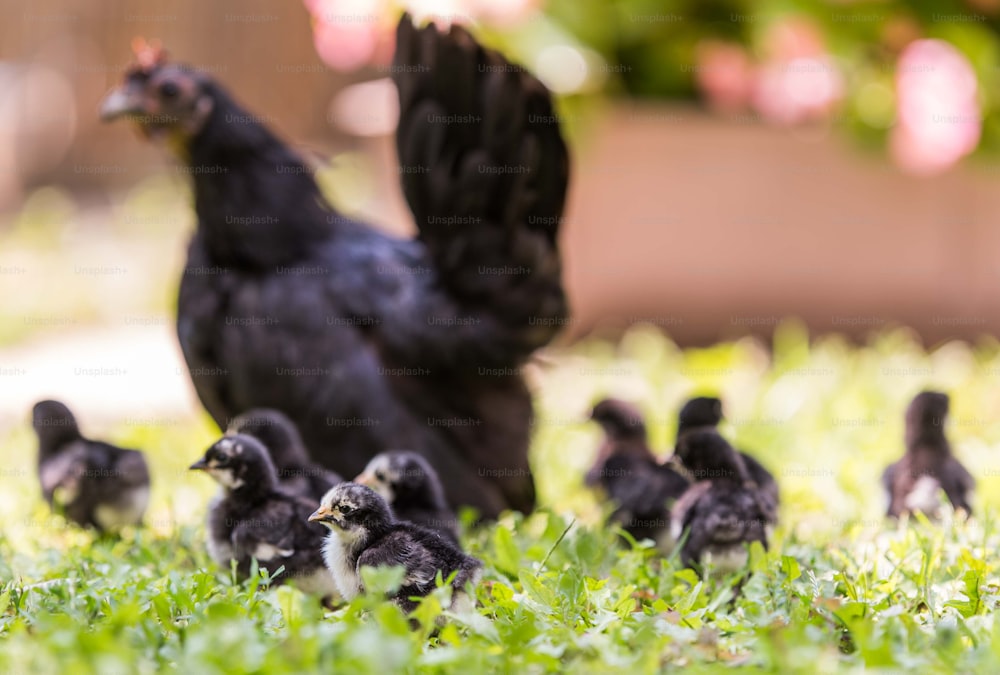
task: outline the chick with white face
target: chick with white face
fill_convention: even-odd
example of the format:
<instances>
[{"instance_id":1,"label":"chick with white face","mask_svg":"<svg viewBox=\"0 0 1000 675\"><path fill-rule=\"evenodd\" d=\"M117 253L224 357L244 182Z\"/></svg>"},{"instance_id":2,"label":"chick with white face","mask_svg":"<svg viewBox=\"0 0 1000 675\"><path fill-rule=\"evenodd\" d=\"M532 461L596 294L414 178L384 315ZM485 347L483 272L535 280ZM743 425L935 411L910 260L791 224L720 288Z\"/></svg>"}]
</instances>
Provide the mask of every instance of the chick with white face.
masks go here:
<instances>
[{"instance_id":1,"label":"chick with white face","mask_svg":"<svg viewBox=\"0 0 1000 675\"><path fill-rule=\"evenodd\" d=\"M361 551L370 538L370 534L363 520L357 520L351 515L362 509L366 495L362 495L361 501L332 489L323 499L318 510L310 516L310 521L319 522L330 530L330 535L326 537L323 546L323 555L326 566L333 578L335 586L345 600L350 600L357 596L363 589L357 563Z\"/></svg>"},{"instance_id":2,"label":"chick with white face","mask_svg":"<svg viewBox=\"0 0 1000 675\"><path fill-rule=\"evenodd\" d=\"M425 596L434 590L438 571L444 579L455 573L452 608L468 606L468 598L461 599L468 584L477 584L483 565L477 560L465 554L454 544L436 532L405 521L397 521L385 500L371 488L353 483L343 483L331 489L324 497L319 507L310 517L310 521L319 522L331 530L323 547L324 560L341 595L348 600L365 591L359 572L362 567L402 566L405 570L402 586L393 596L393 600L408 612L417 605L410 597Z\"/></svg>"},{"instance_id":3,"label":"chick with white face","mask_svg":"<svg viewBox=\"0 0 1000 675\"><path fill-rule=\"evenodd\" d=\"M374 457L354 482L371 488L388 503L396 519L431 529L458 545L458 527L457 518L447 502L441 480L432 465L420 454L410 451L387 451Z\"/></svg>"},{"instance_id":4,"label":"chick with white face","mask_svg":"<svg viewBox=\"0 0 1000 675\"><path fill-rule=\"evenodd\" d=\"M243 453L243 447L232 439L227 437L220 440L213 446L216 451L213 456L207 458L204 470L211 477L225 490L232 491L237 490L245 485L245 481L234 474L233 460Z\"/></svg>"},{"instance_id":5,"label":"chick with white face","mask_svg":"<svg viewBox=\"0 0 1000 675\"><path fill-rule=\"evenodd\" d=\"M266 447L255 438L247 435L236 434L223 437L207 449L203 457L191 465L191 469L205 472L220 485L220 493L210 505L208 516L208 551L212 558L226 570L235 559L239 575L246 577L250 573L253 561L273 572L283 567L284 571L273 580L275 584L291 582L302 590L334 600L338 592L326 569L321 551L324 539L323 529L306 521L315 507L315 502L286 491L281 487Z\"/></svg>"}]
</instances>

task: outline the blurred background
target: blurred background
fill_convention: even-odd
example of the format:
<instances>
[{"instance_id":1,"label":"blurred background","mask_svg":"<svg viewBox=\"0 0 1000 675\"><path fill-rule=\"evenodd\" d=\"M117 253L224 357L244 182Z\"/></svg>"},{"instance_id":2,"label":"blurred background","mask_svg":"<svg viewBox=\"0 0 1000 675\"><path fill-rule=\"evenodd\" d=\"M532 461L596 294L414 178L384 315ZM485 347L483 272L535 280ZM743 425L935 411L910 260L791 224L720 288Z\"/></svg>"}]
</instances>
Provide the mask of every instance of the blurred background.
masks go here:
<instances>
[{"instance_id":1,"label":"blurred background","mask_svg":"<svg viewBox=\"0 0 1000 675\"><path fill-rule=\"evenodd\" d=\"M596 346L604 365L589 368L587 388L566 384L563 410L585 409L593 393L619 391L674 404L692 388L752 394L731 358L758 374L775 332L791 318L800 341L828 340L825 354L890 333L874 353L904 359L878 377L883 399L859 393L859 402L899 406L923 383L959 386L970 377L996 379L995 362L967 350L936 372L916 350L957 338L979 344L1000 329L1000 190L1000 0L309 0L33 1L0 0L0 405L0 429L23 427L31 402L47 395L63 398L97 421L135 428L181 426L200 411L182 366L172 329L175 288L193 224L187 177L162 148L143 142L126 124L100 125L97 105L132 60L130 44L135 36L161 40L171 55L211 74L320 166L322 182L340 208L403 234L414 230L399 191L394 151L395 92L386 75L400 11L473 25L477 35L535 72L559 96L559 113L573 150L573 181L562 233L566 281L575 314L561 342L628 335L647 363L664 365L663 348L648 345L649 331L666 334L676 345L696 347L752 337L725 352L700 352L680 366L687 379L652 390ZM848 382L871 356L861 355L849 368L798 360L798 373L827 393L811 402L818 414L836 383ZM896 410L865 413L860 403L840 429L855 435L877 424L880 438L899 443ZM770 380L784 394L738 413L764 431L791 416L787 384ZM978 431L983 408L965 403L968 434ZM801 493L816 488L808 474ZM663 411L661 436L671 422Z\"/></svg>"}]
</instances>

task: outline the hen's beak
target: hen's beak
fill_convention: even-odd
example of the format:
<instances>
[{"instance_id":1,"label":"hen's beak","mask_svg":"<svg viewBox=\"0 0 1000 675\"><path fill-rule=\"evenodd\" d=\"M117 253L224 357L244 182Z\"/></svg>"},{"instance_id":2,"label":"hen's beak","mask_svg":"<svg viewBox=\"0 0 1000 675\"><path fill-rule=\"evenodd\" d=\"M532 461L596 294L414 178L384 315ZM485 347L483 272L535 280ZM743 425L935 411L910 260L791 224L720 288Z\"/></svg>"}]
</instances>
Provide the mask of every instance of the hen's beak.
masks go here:
<instances>
[{"instance_id":1,"label":"hen's beak","mask_svg":"<svg viewBox=\"0 0 1000 675\"><path fill-rule=\"evenodd\" d=\"M126 85L113 90L106 96L101 105L100 112L100 119L106 122L111 121L123 116L139 114L144 112L142 97L140 91Z\"/></svg>"},{"instance_id":2,"label":"hen's beak","mask_svg":"<svg viewBox=\"0 0 1000 675\"><path fill-rule=\"evenodd\" d=\"M209 468L207 463L203 457L197 461L190 466L188 470L206 470Z\"/></svg>"},{"instance_id":3,"label":"hen's beak","mask_svg":"<svg viewBox=\"0 0 1000 675\"><path fill-rule=\"evenodd\" d=\"M325 506L321 506L309 516L308 521L311 522L321 522L328 521L333 519L331 510Z\"/></svg>"}]
</instances>

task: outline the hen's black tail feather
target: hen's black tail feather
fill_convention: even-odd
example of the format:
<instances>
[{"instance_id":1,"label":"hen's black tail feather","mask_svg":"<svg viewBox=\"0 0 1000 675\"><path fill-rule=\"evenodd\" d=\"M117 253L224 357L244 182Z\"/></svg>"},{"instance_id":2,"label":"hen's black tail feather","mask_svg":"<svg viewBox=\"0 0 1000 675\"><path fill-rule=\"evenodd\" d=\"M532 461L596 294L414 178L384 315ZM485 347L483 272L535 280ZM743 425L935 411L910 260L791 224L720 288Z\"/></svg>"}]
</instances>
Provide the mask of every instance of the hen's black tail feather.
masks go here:
<instances>
[{"instance_id":1,"label":"hen's black tail feather","mask_svg":"<svg viewBox=\"0 0 1000 675\"><path fill-rule=\"evenodd\" d=\"M432 25L419 29L405 15L399 24L393 73L401 101L397 142L403 190L413 212L420 237L430 251L452 296L486 308L514 335L525 355L549 341L564 323L568 310L561 282L561 264L557 243L569 176L568 156L547 89L532 75L494 51L482 48L464 28L455 25L446 33Z\"/></svg>"}]
</instances>

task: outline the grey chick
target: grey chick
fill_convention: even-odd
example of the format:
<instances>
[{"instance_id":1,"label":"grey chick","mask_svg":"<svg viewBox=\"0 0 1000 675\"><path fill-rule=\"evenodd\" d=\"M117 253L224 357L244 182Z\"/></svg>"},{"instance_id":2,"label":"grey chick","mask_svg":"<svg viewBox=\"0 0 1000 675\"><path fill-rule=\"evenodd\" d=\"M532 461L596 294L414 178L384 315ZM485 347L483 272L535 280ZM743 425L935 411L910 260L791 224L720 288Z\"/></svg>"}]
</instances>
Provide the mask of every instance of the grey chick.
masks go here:
<instances>
[{"instance_id":1,"label":"grey chick","mask_svg":"<svg viewBox=\"0 0 1000 675\"><path fill-rule=\"evenodd\" d=\"M401 566L405 568L405 576L401 587L391 597L405 611L412 611L418 604L410 598L426 596L436 588L435 580L439 571L445 580L453 573L457 573L453 581L452 609L459 611L471 609L474 601L465 590L478 584L482 571L482 562L466 554L450 541L436 532L407 522L395 520L387 502L370 488L353 483L341 483L325 495L319 507L308 519L326 526L330 531L323 549L325 562L342 596L348 601L364 591L360 571L362 567Z\"/></svg>"},{"instance_id":2,"label":"grey chick","mask_svg":"<svg viewBox=\"0 0 1000 675\"><path fill-rule=\"evenodd\" d=\"M932 518L938 517L940 493L943 491L955 509L971 513L971 497L975 487L975 480L953 454L945 433L945 425L949 410L949 397L943 393L928 391L917 395L908 406L905 419L905 431L906 452L900 460L887 467L881 479L889 500L888 515L896 519L904 513L919 511Z\"/></svg>"},{"instance_id":3,"label":"grey chick","mask_svg":"<svg viewBox=\"0 0 1000 675\"><path fill-rule=\"evenodd\" d=\"M741 457L723 437L712 429L701 429L685 434L679 446L679 456L697 480L675 504L671 514L674 539L679 540L687 531L687 537L681 550L681 560L686 565L712 569L721 572L737 571L746 565L748 556L747 545L757 540L767 549L767 511L760 490L749 477Z\"/></svg>"},{"instance_id":4,"label":"grey chick","mask_svg":"<svg viewBox=\"0 0 1000 675\"><path fill-rule=\"evenodd\" d=\"M370 487L388 502L396 518L437 531L454 543L458 544L457 518L446 502L444 490L437 473L426 459L413 451L390 451L379 454L369 462L362 474L355 478L356 483Z\"/></svg>"},{"instance_id":5,"label":"grey chick","mask_svg":"<svg viewBox=\"0 0 1000 675\"><path fill-rule=\"evenodd\" d=\"M204 471L222 487L221 494L211 505L208 517L208 546L210 557L223 568L229 569L232 560L236 560L236 569L241 578L248 577L254 559L271 573L283 566L284 571L271 582L277 585L289 581L305 592L332 599L337 597L337 591L325 568L322 553L324 529L306 521L316 505L315 501L288 492L280 487L275 470L267 451L257 439L247 435L227 435L208 448L203 457L191 465L190 469Z\"/></svg>"},{"instance_id":6,"label":"grey chick","mask_svg":"<svg viewBox=\"0 0 1000 675\"><path fill-rule=\"evenodd\" d=\"M81 434L74 416L66 405L53 399L36 403L33 410L33 426L39 442L38 473L44 498L54 510L61 512L70 520L82 526L95 528L101 531L116 531L125 526L140 524L148 504L150 489L150 477L146 461L141 452L86 438Z\"/></svg>"},{"instance_id":7,"label":"grey chick","mask_svg":"<svg viewBox=\"0 0 1000 675\"><path fill-rule=\"evenodd\" d=\"M716 429L723 418L722 401L713 397L696 397L687 401L680 411L678 421L677 441L678 446L683 435L695 429L708 428ZM780 503L779 488L774 476L757 460L751 455L745 452L738 451L751 480L760 488L768 513L769 522L776 523L778 518L778 508Z\"/></svg>"},{"instance_id":8,"label":"grey chick","mask_svg":"<svg viewBox=\"0 0 1000 675\"><path fill-rule=\"evenodd\" d=\"M289 417L278 410L265 408L256 408L247 411L231 420L226 434L245 434L255 437L267 448L282 487L295 494L306 496L317 502L333 486L343 481L342 477L330 470L311 461L298 429Z\"/></svg>"}]
</instances>

